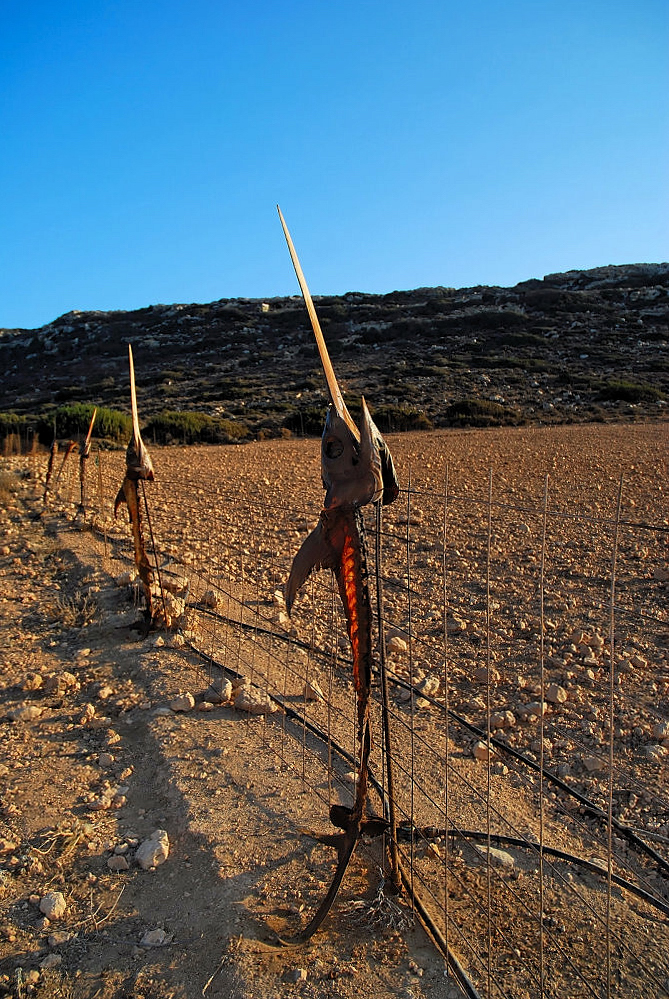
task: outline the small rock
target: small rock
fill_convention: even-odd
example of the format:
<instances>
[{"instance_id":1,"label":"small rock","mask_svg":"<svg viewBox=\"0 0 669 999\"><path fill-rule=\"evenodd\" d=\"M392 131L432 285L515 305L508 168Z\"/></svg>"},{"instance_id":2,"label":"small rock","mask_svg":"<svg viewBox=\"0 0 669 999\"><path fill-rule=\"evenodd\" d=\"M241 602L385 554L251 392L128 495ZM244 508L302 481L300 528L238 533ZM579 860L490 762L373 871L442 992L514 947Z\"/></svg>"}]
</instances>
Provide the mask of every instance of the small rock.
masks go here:
<instances>
[{"instance_id":1,"label":"small rock","mask_svg":"<svg viewBox=\"0 0 669 999\"><path fill-rule=\"evenodd\" d=\"M233 689L231 681L227 679L216 681L208 687L203 696L203 700L212 704L228 703L231 700Z\"/></svg>"},{"instance_id":2,"label":"small rock","mask_svg":"<svg viewBox=\"0 0 669 999\"><path fill-rule=\"evenodd\" d=\"M165 862L169 855L169 840L167 832L161 829L157 829L152 833L150 837L142 842L137 851L135 857L137 862L142 869L147 870L158 866Z\"/></svg>"},{"instance_id":3,"label":"small rock","mask_svg":"<svg viewBox=\"0 0 669 999\"><path fill-rule=\"evenodd\" d=\"M656 763L664 762L667 756L669 756L669 750L663 745L650 745L645 748L644 753L647 759L653 762L658 762Z\"/></svg>"},{"instance_id":4,"label":"small rock","mask_svg":"<svg viewBox=\"0 0 669 999\"><path fill-rule=\"evenodd\" d=\"M199 712L209 712L214 710L214 704L208 701L203 700L197 704L196 709Z\"/></svg>"},{"instance_id":5,"label":"small rock","mask_svg":"<svg viewBox=\"0 0 669 999\"><path fill-rule=\"evenodd\" d=\"M40 969L45 970L53 969L59 967L62 961L62 956L58 953L52 953L54 952L48 954L39 964Z\"/></svg>"},{"instance_id":6,"label":"small rock","mask_svg":"<svg viewBox=\"0 0 669 999\"><path fill-rule=\"evenodd\" d=\"M490 717L490 723L491 729L508 729L514 727L516 723L515 715L509 710L505 710L503 711L493 712Z\"/></svg>"},{"instance_id":7,"label":"small rock","mask_svg":"<svg viewBox=\"0 0 669 999\"><path fill-rule=\"evenodd\" d=\"M220 605L220 594L216 591L212 589L208 589L204 594L202 598L202 602L204 606L214 609Z\"/></svg>"},{"instance_id":8,"label":"small rock","mask_svg":"<svg viewBox=\"0 0 669 999\"><path fill-rule=\"evenodd\" d=\"M313 680L313 681L306 683L303 692L303 696L306 701L317 701L321 702L325 700L325 698L321 688L317 681Z\"/></svg>"},{"instance_id":9,"label":"small rock","mask_svg":"<svg viewBox=\"0 0 669 999\"><path fill-rule=\"evenodd\" d=\"M18 843L8 839L4 838L0 838L0 854L13 853L18 849Z\"/></svg>"},{"instance_id":10,"label":"small rock","mask_svg":"<svg viewBox=\"0 0 669 999\"><path fill-rule=\"evenodd\" d=\"M476 760L485 761L493 755L494 751L493 747L488 745L482 741L478 741L473 748L472 754Z\"/></svg>"},{"instance_id":11,"label":"small rock","mask_svg":"<svg viewBox=\"0 0 669 999\"><path fill-rule=\"evenodd\" d=\"M513 856L506 851L492 847L488 850L486 847L482 847L475 844L474 849L485 862L489 857L491 865L506 868L512 868L516 865Z\"/></svg>"},{"instance_id":12,"label":"small rock","mask_svg":"<svg viewBox=\"0 0 669 999\"><path fill-rule=\"evenodd\" d=\"M9 711L7 715L9 720L19 722L27 722L37 720L43 713L43 708L36 705L21 705L16 708Z\"/></svg>"},{"instance_id":13,"label":"small rock","mask_svg":"<svg viewBox=\"0 0 669 999\"><path fill-rule=\"evenodd\" d=\"M54 947L64 945L72 939L73 934L65 930L55 930L48 936L48 942L49 946Z\"/></svg>"},{"instance_id":14,"label":"small rock","mask_svg":"<svg viewBox=\"0 0 669 999\"><path fill-rule=\"evenodd\" d=\"M29 673L22 684L22 689L27 692L38 690L43 686L43 677L38 673Z\"/></svg>"},{"instance_id":15,"label":"small rock","mask_svg":"<svg viewBox=\"0 0 669 999\"><path fill-rule=\"evenodd\" d=\"M166 946L174 939L172 934L168 935L162 928L157 928L152 930L147 930L143 935L140 941L140 947L149 948Z\"/></svg>"},{"instance_id":16,"label":"small rock","mask_svg":"<svg viewBox=\"0 0 669 999\"><path fill-rule=\"evenodd\" d=\"M669 737L669 721L661 721L653 725L652 732L653 737L661 740Z\"/></svg>"},{"instance_id":17,"label":"small rock","mask_svg":"<svg viewBox=\"0 0 669 999\"><path fill-rule=\"evenodd\" d=\"M592 773L604 770L606 766L605 762L600 758L593 756L585 756L582 761L585 768L588 772Z\"/></svg>"},{"instance_id":18,"label":"small rock","mask_svg":"<svg viewBox=\"0 0 669 999\"><path fill-rule=\"evenodd\" d=\"M251 714L258 715L275 713L278 709L278 705L268 697L269 696L255 686L241 687L233 691L234 705L237 710L246 711Z\"/></svg>"},{"instance_id":19,"label":"small rock","mask_svg":"<svg viewBox=\"0 0 669 999\"><path fill-rule=\"evenodd\" d=\"M436 676L427 676L417 684L417 690L426 697L435 697L438 695L440 687L440 679Z\"/></svg>"},{"instance_id":20,"label":"small rock","mask_svg":"<svg viewBox=\"0 0 669 999\"><path fill-rule=\"evenodd\" d=\"M292 970L289 976L290 981L295 982L306 981L308 977L308 973L306 969L302 968L298 968Z\"/></svg>"},{"instance_id":21,"label":"small rock","mask_svg":"<svg viewBox=\"0 0 669 999\"><path fill-rule=\"evenodd\" d=\"M99 766L104 769L107 769L111 767L115 761L115 758L113 754L107 752L103 752L99 754L98 761Z\"/></svg>"},{"instance_id":22,"label":"small rock","mask_svg":"<svg viewBox=\"0 0 669 999\"><path fill-rule=\"evenodd\" d=\"M561 704L566 702L568 698L568 693L566 689L558 684L552 683L546 688L546 700L551 703L556 704Z\"/></svg>"},{"instance_id":23,"label":"small rock","mask_svg":"<svg viewBox=\"0 0 669 999\"><path fill-rule=\"evenodd\" d=\"M195 698L190 692L186 692L170 701L169 707L174 712L190 712L195 706Z\"/></svg>"},{"instance_id":24,"label":"small rock","mask_svg":"<svg viewBox=\"0 0 669 999\"><path fill-rule=\"evenodd\" d=\"M107 859L107 865L108 869L117 872L129 870L129 865L125 856L121 855L113 855Z\"/></svg>"},{"instance_id":25,"label":"small rock","mask_svg":"<svg viewBox=\"0 0 669 999\"><path fill-rule=\"evenodd\" d=\"M387 643L386 649L389 654L403 653L407 651L408 646L406 641L398 636L393 636Z\"/></svg>"},{"instance_id":26,"label":"small rock","mask_svg":"<svg viewBox=\"0 0 669 999\"><path fill-rule=\"evenodd\" d=\"M67 910L66 902L62 893L58 891L53 891L47 893L40 901L39 907L41 912L49 919L61 919Z\"/></svg>"}]
</instances>

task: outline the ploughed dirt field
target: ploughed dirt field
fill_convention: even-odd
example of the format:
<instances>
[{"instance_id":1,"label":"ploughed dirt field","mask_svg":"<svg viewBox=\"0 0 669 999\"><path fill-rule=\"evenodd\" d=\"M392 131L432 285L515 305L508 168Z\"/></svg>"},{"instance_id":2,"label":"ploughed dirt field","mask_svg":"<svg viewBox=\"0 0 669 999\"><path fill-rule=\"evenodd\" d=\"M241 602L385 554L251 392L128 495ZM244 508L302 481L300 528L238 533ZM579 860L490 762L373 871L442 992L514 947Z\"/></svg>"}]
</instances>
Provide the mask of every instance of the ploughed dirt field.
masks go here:
<instances>
[{"instance_id":1,"label":"ploughed dirt field","mask_svg":"<svg viewBox=\"0 0 669 999\"><path fill-rule=\"evenodd\" d=\"M202 699L211 677L190 645L207 646L192 617L171 633L133 631L138 614L122 575L131 568L128 524L110 518L110 506L122 477L123 455L104 454L98 475L89 467L89 515L77 516L76 474L44 512L42 498L47 455L0 458L0 892L0 995L88 999L300 996L312 999L452 999L463 994L405 898L378 907L378 846L356 853L330 919L308 948L274 947L275 933L291 936L322 897L334 868L332 851L304 831L330 829L299 740L278 720ZM614 663L615 817L638 831L666 859L669 855L669 647L667 643L667 424L413 433L389 438L402 486L414 492L388 514L386 606L394 677L434 697L419 701L415 730L432 750L444 736L437 712L448 691L449 707L485 729L490 722L490 676L494 677L492 731L606 809L608 661ZM318 441L281 439L234 447L152 449L157 481L147 491L158 547L179 562L180 570L219 579L226 543L251 562L259 517L271 539L272 559L243 567L243 579L254 581L242 598L282 626L280 588L290 561L316 517L321 499ZM486 917L459 915L458 883L473 895L482 888L474 860L461 849L453 853L452 918L484 963L475 976L482 996L606 996L604 937L596 920L607 905L615 941L611 996L669 996L669 920L666 913L618 889L607 901L599 882L586 883L589 914L570 923L564 897L556 894L549 918L586 971L550 970L542 989L526 978L524 947L531 948L536 925L522 906L536 871L517 863L508 875L519 886L518 905L494 910L502 935L527 919L524 937L485 970ZM463 785L450 785L464 825L481 825L481 815L463 789L465 780L493 786L500 829L538 837L536 800L499 758L486 770L486 746L470 734L458 745ZM549 844L601 862L601 837L547 791L543 824ZM564 518L547 528L545 685L538 686L536 608L526 595L542 564L542 507L548 474L550 508ZM322 620L318 593L305 590L289 629L320 647L339 642ZM669 906L668 875L629 858L628 878L641 874L647 889ZM620 635L611 653L608 596L613 556L619 557ZM450 582L447 640L454 671L447 677L440 614L445 579ZM423 849L422 879L448 848L442 840ZM392 693L397 719L406 718L406 694ZM405 534L413 550L410 572L399 557ZM494 494L496 526L491 527L484 499ZM546 713L543 745L536 742L541 711ZM459 938L453 943L467 965L467 947ZM263 673L263 649L259 644L254 669ZM492 650L486 612L495 616ZM234 628L224 638L231 656ZM589 964L593 985L582 984Z\"/></svg>"}]
</instances>

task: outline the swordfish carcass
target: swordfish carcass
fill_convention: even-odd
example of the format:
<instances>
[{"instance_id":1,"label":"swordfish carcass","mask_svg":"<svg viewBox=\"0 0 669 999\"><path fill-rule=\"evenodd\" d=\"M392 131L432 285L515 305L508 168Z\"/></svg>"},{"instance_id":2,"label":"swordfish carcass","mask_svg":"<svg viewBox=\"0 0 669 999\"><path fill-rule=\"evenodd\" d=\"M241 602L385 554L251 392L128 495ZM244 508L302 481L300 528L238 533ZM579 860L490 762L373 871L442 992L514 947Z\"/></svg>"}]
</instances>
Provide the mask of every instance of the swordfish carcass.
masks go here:
<instances>
[{"instance_id":1,"label":"swordfish carcass","mask_svg":"<svg viewBox=\"0 0 669 999\"><path fill-rule=\"evenodd\" d=\"M369 593L362 507L370 503L392 504L400 492L390 451L373 421L363 397L359 427L355 424L344 402L329 356L316 313L290 234L279 208L281 223L312 325L327 383L330 400L321 445L321 470L325 499L317 526L303 543L294 560L284 592L289 615L298 591L313 570L329 568L335 576L345 613L353 660L353 678L357 701L358 740L360 745L359 769L353 806L331 805L330 820L342 833L316 837L337 849L338 860L333 880L323 900L307 925L297 936L283 944L299 945L310 939L327 916L335 899L358 840L362 834L379 835L389 827L387 821L379 816L366 816L368 769L371 746L370 697L372 666L372 614Z\"/></svg>"},{"instance_id":2,"label":"swordfish carcass","mask_svg":"<svg viewBox=\"0 0 669 999\"><path fill-rule=\"evenodd\" d=\"M147 629L153 618L152 592L153 572L146 551L139 495L139 481L154 481L154 471L150 456L141 438L138 415L132 349L129 344L129 362L133 434L126 450L126 472L115 501L114 514L116 518L120 506L125 503L127 507L133 537L135 564L142 583L145 596Z\"/></svg>"},{"instance_id":3,"label":"swordfish carcass","mask_svg":"<svg viewBox=\"0 0 669 999\"><path fill-rule=\"evenodd\" d=\"M322 478L326 496L317 526L306 539L295 557L285 590L286 606L290 614L298 591L312 571L323 568L332 570L336 578L346 618L353 656L353 673L358 705L358 734L361 741L369 710L369 693L371 682L371 610L368 587L364 528L361 507L369 503L391 503L399 491L391 454L372 420L363 398L358 442L345 421L332 406L328 409L321 447Z\"/></svg>"}]
</instances>

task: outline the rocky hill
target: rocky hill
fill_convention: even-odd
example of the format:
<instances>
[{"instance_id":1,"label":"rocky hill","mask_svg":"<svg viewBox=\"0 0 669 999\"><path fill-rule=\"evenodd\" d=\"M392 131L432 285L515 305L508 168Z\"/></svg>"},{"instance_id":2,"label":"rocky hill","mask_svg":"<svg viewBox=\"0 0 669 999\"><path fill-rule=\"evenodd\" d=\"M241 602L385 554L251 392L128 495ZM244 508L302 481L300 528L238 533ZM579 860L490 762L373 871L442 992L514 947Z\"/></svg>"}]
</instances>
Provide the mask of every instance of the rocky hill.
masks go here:
<instances>
[{"instance_id":1,"label":"rocky hill","mask_svg":"<svg viewBox=\"0 0 669 999\"><path fill-rule=\"evenodd\" d=\"M443 426L664 418L669 394L669 263L612 266L554 274L511 287L423 288L380 295L353 293L314 299L341 385L354 403L364 394L382 430ZM133 344L142 423L170 427L164 411L205 414L207 426L219 430L218 439L320 431L326 397L324 382L305 308L299 296L265 299L228 299L205 304L156 305L130 312L71 312L37 330L0 330L0 411L52 421L59 407L83 402L128 412L127 343ZM188 439L190 423L182 418L183 439Z\"/></svg>"}]
</instances>

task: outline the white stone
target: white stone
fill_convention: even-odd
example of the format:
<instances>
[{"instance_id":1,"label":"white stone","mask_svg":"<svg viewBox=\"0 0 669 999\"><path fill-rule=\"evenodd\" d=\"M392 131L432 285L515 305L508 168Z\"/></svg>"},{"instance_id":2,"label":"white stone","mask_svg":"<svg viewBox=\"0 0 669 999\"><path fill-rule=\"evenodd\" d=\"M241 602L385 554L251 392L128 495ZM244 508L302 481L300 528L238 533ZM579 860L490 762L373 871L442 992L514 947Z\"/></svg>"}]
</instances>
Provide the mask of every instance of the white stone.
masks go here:
<instances>
[{"instance_id":1,"label":"white stone","mask_svg":"<svg viewBox=\"0 0 669 999\"><path fill-rule=\"evenodd\" d=\"M203 695L203 701L213 704L227 703L231 700L233 689L231 681L227 679L213 682Z\"/></svg>"},{"instance_id":2,"label":"white stone","mask_svg":"<svg viewBox=\"0 0 669 999\"><path fill-rule=\"evenodd\" d=\"M39 909L48 919L53 920L62 918L67 910L67 905L64 897L62 893L58 891L48 892L40 901Z\"/></svg>"},{"instance_id":3,"label":"white stone","mask_svg":"<svg viewBox=\"0 0 669 999\"><path fill-rule=\"evenodd\" d=\"M406 652L408 648L407 642L398 636L393 636L387 643L386 649L389 654L393 654Z\"/></svg>"},{"instance_id":4,"label":"white stone","mask_svg":"<svg viewBox=\"0 0 669 999\"><path fill-rule=\"evenodd\" d=\"M137 862L142 869L147 870L159 866L167 860L169 855L169 840L167 832L161 829L157 829L152 833L150 837L142 842L137 850L135 857Z\"/></svg>"},{"instance_id":5,"label":"white stone","mask_svg":"<svg viewBox=\"0 0 669 999\"><path fill-rule=\"evenodd\" d=\"M439 692L440 684L439 677L433 676L427 676L417 684L417 690L426 697L436 697Z\"/></svg>"},{"instance_id":6,"label":"white stone","mask_svg":"<svg viewBox=\"0 0 669 999\"><path fill-rule=\"evenodd\" d=\"M243 711L257 715L275 713L278 709L278 705L269 698L269 696L255 686L242 686L233 691L234 705L237 710Z\"/></svg>"},{"instance_id":7,"label":"white stone","mask_svg":"<svg viewBox=\"0 0 669 999\"><path fill-rule=\"evenodd\" d=\"M489 857L491 865L507 868L513 868L515 864L513 856L507 852L498 848L491 847L488 851L487 847L482 847L475 844L474 849L485 862Z\"/></svg>"},{"instance_id":8,"label":"white stone","mask_svg":"<svg viewBox=\"0 0 669 999\"><path fill-rule=\"evenodd\" d=\"M169 706L173 712L189 712L195 707L195 698L189 691L171 700Z\"/></svg>"},{"instance_id":9,"label":"white stone","mask_svg":"<svg viewBox=\"0 0 669 999\"><path fill-rule=\"evenodd\" d=\"M313 681L306 683L303 692L303 696L306 701L323 701L325 700L323 692L317 681L313 680Z\"/></svg>"},{"instance_id":10,"label":"white stone","mask_svg":"<svg viewBox=\"0 0 669 999\"><path fill-rule=\"evenodd\" d=\"M172 940L172 934L168 935L162 928L157 928L152 930L147 930L143 935L140 941L140 946L148 948L167 946Z\"/></svg>"}]
</instances>

